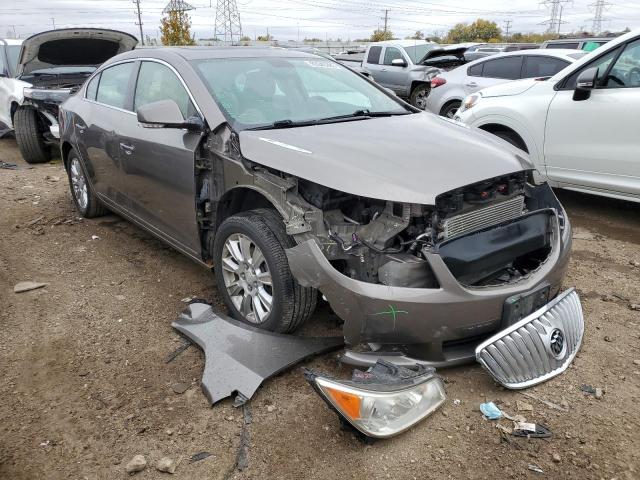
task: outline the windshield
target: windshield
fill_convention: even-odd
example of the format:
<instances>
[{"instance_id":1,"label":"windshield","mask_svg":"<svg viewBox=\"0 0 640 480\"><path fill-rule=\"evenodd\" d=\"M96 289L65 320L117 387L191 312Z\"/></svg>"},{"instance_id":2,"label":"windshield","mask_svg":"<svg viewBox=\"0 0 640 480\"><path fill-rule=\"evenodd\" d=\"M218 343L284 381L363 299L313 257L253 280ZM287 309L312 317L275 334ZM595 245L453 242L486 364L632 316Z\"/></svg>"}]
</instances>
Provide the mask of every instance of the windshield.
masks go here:
<instances>
[{"instance_id":1,"label":"windshield","mask_svg":"<svg viewBox=\"0 0 640 480\"><path fill-rule=\"evenodd\" d=\"M16 73L18 65L18 57L20 52L21 46L19 45L9 45L6 47L6 51L8 59L8 65L10 73L13 77Z\"/></svg>"},{"instance_id":2,"label":"windshield","mask_svg":"<svg viewBox=\"0 0 640 480\"><path fill-rule=\"evenodd\" d=\"M412 63L416 64L430 51L440 46L436 44L418 44L418 45L406 47L403 47L411 59Z\"/></svg>"},{"instance_id":3,"label":"windshield","mask_svg":"<svg viewBox=\"0 0 640 480\"><path fill-rule=\"evenodd\" d=\"M319 57L297 58L262 58L228 58L197 60L191 62L227 118L237 130L271 125L277 122L304 122L351 115L358 111L399 113L408 113L407 109L400 103L387 95L358 75L333 61Z\"/></svg>"}]
</instances>

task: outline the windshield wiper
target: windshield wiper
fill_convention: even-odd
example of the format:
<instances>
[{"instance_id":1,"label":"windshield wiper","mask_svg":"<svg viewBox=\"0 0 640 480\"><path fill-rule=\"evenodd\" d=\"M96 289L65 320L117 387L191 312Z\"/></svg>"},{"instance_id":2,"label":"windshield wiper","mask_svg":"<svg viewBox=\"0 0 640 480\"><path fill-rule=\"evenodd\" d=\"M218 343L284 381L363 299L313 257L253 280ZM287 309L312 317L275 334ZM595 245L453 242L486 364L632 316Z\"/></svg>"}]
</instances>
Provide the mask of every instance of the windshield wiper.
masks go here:
<instances>
[{"instance_id":1,"label":"windshield wiper","mask_svg":"<svg viewBox=\"0 0 640 480\"><path fill-rule=\"evenodd\" d=\"M317 120L298 121L294 121L290 119L282 119L284 120L279 120L267 125L264 125L247 129L248 130L260 130L279 129L306 126L317 125Z\"/></svg>"},{"instance_id":2,"label":"windshield wiper","mask_svg":"<svg viewBox=\"0 0 640 480\"><path fill-rule=\"evenodd\" d=\"M404 115L412 113L408 111L388 111L372 112L367 109L359 109L350 114L334 116L311 120L299 121L295 121L288 119L279 120L267 125L250 128L247 130L262 130L279 129L300 127L334 123L346 121L361 120L378 117L383 117L399 115Z\"/></svg>"}]
</instances>

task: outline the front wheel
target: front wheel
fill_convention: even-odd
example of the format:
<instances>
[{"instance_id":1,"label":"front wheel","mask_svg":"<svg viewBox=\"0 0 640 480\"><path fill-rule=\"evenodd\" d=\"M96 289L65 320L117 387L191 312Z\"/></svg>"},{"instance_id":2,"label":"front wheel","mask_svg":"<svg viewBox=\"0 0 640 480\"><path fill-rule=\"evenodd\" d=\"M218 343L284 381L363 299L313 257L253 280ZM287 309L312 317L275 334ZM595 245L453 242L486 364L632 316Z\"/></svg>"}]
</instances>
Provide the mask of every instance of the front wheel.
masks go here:
<instances>
[{"instance_id":1,"label":"front wheel","mask_svg":"<svg viewBox=\"0 0 640 480\"><path fill-rule=\"evenodd\" d=\"M461 105L461 101L453 101L451 102L450 102L444 106L440 113L441 116L453 119L454 117Z\"/></svg>"},{"instance_id":2,"label":"front wheel","mask_svg":"<svg viewBox=\"0 0 640 480\"><path fill-rule=\"evenodd\" d=\"M422 110L426 110L426 104L427 98L430 92L430 85L426 84L420 84L413 89L410 96L410 102L413 106L418 108Z\"/></svg>"},{"instance_id":3,"label":"front wheel","mask_svg":"<svg viewBox=\"0 0 640 480\"><path fill-rule=\"evenodd\" d=\"M28 107L20 107L15 113L13 121L14 125L16 141L23 158L28 164L42 163L50 161L52 156L50 147L44 142L44 133L47 127L38 113L34 108Z\"/></svg>"},{"instance_id":4,"label":"front wheel","mask_svg":"<svg viewBox=\"0 0 640 480\"><path fill-rule=\"evenodd\" d=\"M220 226L215 235L213 250L214 260L214 270L219 290L233 317L257 327L274 332L288 333L293 331L308 319L314 311L317 299L317 291L312 288L302 287L291 274L285 250L295 245L294 241L286 232L284 225L277 211L266 209L257 209L229 217Z\"/></svg>"}]
</instances>

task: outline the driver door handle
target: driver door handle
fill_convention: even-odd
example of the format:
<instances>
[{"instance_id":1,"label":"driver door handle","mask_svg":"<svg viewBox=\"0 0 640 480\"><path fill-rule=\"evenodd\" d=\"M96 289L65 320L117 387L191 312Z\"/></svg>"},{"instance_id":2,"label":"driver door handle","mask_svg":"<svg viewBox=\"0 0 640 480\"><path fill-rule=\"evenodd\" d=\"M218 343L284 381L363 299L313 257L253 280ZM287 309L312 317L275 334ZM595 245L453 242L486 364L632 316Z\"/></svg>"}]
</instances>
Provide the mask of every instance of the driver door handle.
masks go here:
<instances>
[{"instance_id":1,"label":"driver door handle","mask_svg":"<svg viewBox=\"0 0 640 480\"><path fill-rule=\"evenodd\" d=\"M473 82L469 82L471 83L467 83L466 86L471 87L477 87L477 83Z\"/></svg>"},{"instance_id":2,"label":"driver door handle","mask_svg":"<svg viewBox=\"0 0 640 480\"><path fill-rule=\"evenodd\" d=\"M120 146L124 151L126 155L131 155L135 148L133 145L129 145L124 143L120 143Z\"/></svg>"}]
</instances>

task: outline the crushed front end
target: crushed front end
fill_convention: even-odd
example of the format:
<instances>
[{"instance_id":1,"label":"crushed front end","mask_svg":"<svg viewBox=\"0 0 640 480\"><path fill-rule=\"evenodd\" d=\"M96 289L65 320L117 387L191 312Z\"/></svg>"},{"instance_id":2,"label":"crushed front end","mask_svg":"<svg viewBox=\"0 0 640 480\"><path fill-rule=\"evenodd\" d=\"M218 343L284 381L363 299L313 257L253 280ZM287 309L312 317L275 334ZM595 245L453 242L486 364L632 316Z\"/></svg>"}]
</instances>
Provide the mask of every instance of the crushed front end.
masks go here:
<instances>
[{"instance_id":1,"label":"crushed front end","mask_svg":"<svg viewBox=\"0 0 640 480\"><path fill-rule=\"evenodd\" d=\"M360 366L372 366L380 359L407 366L418 363L439 367L474 361L478 345L521 321L551 302L558 296L568 264L571 245L571 228L564 210L547 184L535 185L531 172L523 171L476 183L439 195L434 206L406 204L355 197L301 181L297 189L305 200L322 211L322 219L317 212L307 218L316 235L297 238L298 245L286 251L291 269L300 284L318 288L344 323L345 342L353 346L368 344L367 351L346 350L343 361Z\"/></svg>"}]
</instances>

